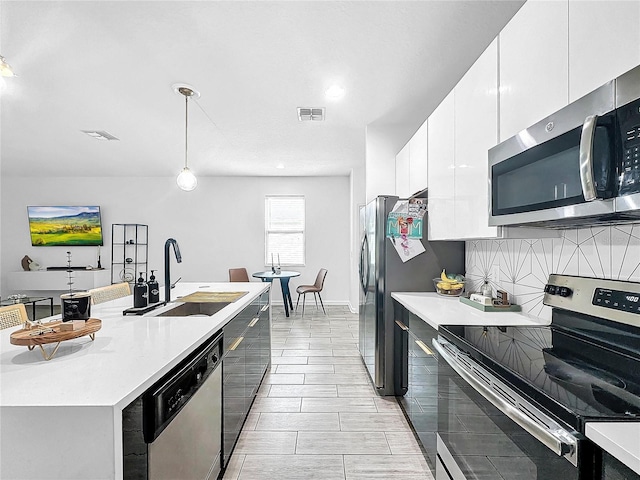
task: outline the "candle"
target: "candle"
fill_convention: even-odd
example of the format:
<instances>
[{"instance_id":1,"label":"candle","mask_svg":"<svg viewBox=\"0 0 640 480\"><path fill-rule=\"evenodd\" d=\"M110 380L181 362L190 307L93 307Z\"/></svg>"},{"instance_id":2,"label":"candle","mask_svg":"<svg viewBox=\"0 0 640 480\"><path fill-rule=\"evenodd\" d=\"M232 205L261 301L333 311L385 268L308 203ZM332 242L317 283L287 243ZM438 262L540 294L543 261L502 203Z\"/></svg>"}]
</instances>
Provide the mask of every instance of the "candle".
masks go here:
<instances>
[{"instance_id":1,"label":"candle","mask_svg":"<svg viewBox=\"0 0 640 480\"><path fill-rule=\"evenodd\" d=\"M278 252L278 266L280 266L280 257Z\"/></svg>"}]
</instances>

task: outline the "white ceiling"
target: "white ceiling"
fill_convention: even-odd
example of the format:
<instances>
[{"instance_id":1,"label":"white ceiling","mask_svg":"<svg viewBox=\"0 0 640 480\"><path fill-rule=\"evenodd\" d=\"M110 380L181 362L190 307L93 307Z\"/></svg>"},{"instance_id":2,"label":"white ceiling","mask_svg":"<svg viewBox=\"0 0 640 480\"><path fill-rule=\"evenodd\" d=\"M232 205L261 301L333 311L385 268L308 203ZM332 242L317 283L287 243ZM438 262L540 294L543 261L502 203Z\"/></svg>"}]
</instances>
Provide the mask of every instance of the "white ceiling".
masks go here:
<instances>
[{"instance_id":1,"label":"white ceiling","mask_svg":"<svg viewBox=\"0 0 640 480\"><path fill-rule=\"evenodd\" d=\"M172 83L191 83L202 95L189 109L189 166L199 175L347 175L351 168L364 165L366 125L402 125L399 146L407 140L524 2L520 0L418 1L82 1L1 1L0 6L0 51L19 76L4 79L1 101L1 175L72 176L174 176L184 163L184 98L171 91ZM326 121L298 123L296 107L326 107ZM335 81L347 90L342 101L330 101L324 98L324 90ZM106 130L120 141L96 141L80 130Z\"/></svg>"}]
</instances>

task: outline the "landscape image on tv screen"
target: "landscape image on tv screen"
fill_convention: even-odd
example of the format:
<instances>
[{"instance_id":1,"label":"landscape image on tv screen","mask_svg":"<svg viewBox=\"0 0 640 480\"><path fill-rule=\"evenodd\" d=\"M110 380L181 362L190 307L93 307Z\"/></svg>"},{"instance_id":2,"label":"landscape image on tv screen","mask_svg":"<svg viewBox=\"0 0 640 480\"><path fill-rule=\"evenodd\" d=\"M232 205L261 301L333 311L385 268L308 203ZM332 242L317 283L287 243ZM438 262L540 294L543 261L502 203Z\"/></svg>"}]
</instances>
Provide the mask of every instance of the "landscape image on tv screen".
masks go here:
<instances>
[{"instance_id":1,"label":"landscape image on tv screen","mask_svg":"<svg viewBox=\"0 0 640 480\"><path fill-rule=\"evenodd\" d=\"M32 246L98 246L103 244L100 210L99 206L28 206L29 226Z\"/></svg>"}]
</instances>

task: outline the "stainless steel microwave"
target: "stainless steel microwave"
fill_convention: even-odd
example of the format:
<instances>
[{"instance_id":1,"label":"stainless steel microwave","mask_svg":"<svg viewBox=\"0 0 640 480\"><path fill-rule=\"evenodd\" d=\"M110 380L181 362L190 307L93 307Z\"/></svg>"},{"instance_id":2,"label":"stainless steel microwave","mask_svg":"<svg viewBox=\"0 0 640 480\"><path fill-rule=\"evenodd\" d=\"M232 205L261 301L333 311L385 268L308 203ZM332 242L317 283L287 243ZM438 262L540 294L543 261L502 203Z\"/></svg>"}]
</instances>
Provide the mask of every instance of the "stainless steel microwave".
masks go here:
<instances>
[{"instance_id":1,"label":"stainless steel microwave","mask_svg":"<svg viewBox=\"0 0 640 480\"><path fill-rule=\"evenodd\" d=\"M495 226L512 225L563 228L588 225L620 223L640 220L640 66L611 81L489 150L489 196L490 208L489 225Z\"/></svg>"}]
</instances>

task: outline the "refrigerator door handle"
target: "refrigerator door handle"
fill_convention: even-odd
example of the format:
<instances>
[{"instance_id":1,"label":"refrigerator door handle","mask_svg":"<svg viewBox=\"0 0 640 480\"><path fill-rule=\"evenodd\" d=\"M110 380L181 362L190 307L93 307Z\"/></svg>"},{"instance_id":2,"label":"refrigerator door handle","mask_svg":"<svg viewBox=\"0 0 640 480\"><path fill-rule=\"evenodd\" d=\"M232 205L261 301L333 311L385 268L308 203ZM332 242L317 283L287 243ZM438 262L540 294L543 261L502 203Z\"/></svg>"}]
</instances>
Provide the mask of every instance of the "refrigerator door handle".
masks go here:
<instances>
[{"instance_id":1,"label":"refrigerator door handle","mask_svg":"<svg viewBox=\"0 0 640 480\"><path fill-rule=\"evenodd\" d=\"M369 251L367 235L365 234L363 238L360 255L360 281L362 289L366 293L368 288L369 272Z\"/></svg>"}]
</instances>

